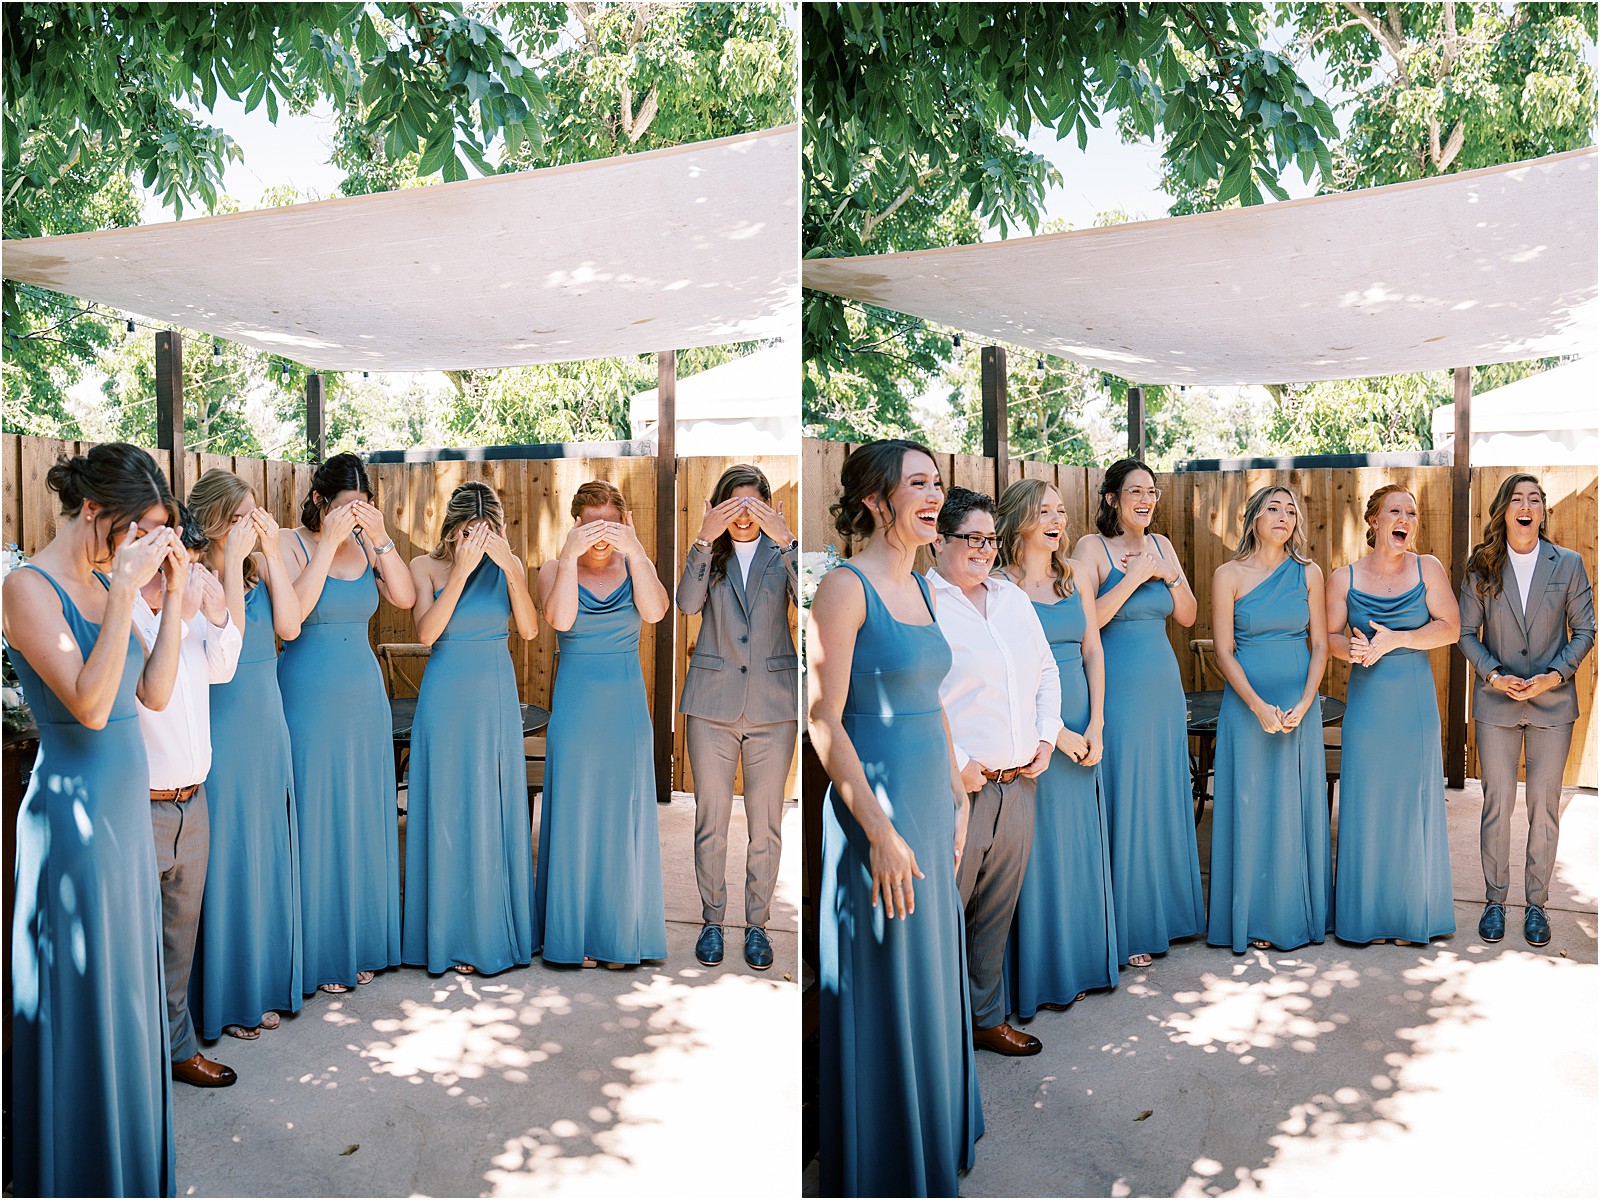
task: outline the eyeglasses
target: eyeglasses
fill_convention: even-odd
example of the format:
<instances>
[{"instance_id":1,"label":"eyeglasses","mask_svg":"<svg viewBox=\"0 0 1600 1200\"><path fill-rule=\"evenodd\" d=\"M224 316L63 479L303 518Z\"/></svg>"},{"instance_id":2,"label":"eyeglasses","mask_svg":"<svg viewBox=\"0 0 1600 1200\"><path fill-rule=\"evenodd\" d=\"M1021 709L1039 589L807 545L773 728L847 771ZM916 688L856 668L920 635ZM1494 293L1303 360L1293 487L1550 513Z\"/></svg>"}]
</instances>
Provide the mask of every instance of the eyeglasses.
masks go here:
<instances>
[{"instance_id":1,"label":"eyeglasses","mask_svg":"<svg viewBox=\"0 0 1600 1200\"><path fill-rule=\"evenodd\" d=\"M973 549L981 549L985 548L996 549L1000 539L997 534L989 534L970 533L949 535L953 541L958 538L965 541L968 546Z\"/></svg>"},{"instance_id":2,"label":"eyeglasses","mask_svg":"<svg viewBox=\"0 0 1600 1200\"><path fill-rule=\"evenodd\" d=\"M1122 495L1133 502L1147 501L1154 503L1159 501L1162 494L1161 489L1157 488L1146 489L1142 488L1131 488L1123 490Z\"/></svg>"}]
</instances>

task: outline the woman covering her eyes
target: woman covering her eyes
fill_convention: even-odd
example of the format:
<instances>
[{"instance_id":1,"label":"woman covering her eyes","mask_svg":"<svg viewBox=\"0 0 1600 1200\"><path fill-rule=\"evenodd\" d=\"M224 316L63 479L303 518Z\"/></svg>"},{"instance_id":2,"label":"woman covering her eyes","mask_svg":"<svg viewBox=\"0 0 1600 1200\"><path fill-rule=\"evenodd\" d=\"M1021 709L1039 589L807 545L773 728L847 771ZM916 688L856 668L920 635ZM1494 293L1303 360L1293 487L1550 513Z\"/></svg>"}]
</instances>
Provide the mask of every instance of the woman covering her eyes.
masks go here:
<instances>
[{"instance_id":1,"label":"woman covering her eyes","mask_svg":"<svg viewBox=\"0 0 1600 1200\"><path fill-rule=\"evenodd\" d=\"M493 973L531 962L533 952L532 855L519 699L509 648L508 624L525 640L537 635L537 620L525 570L505 538L505 519L499 494L485 483L473 481L456 488L448 503L438 545L409 564L416 595L413 617L419 641L432 648L421 685L412 730L408 783L403 959L434 972Z\"/></svg>"}]
</instances>

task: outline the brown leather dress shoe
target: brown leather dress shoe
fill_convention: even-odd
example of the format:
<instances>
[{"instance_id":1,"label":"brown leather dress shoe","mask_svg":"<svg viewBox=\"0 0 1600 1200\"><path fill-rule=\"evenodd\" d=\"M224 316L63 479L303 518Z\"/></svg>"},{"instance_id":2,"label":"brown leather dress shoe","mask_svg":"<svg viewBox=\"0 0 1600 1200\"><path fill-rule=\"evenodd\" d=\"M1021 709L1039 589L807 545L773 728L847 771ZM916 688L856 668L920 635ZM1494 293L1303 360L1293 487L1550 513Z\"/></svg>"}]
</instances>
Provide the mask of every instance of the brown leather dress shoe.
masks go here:
<instances>
[{"instance_id":1,"label":"brown leather dress shoe","mask_svg":"<svg viewBox=\"0 0 1600 1200\"><path fill-rule=\"evenodd\" d=\"M1042 1042L1036 1037L1015 1029L1005 1022L993 1027L973 1029L973 1041L975 1048L986 1049L1005 1056L1030 1056L1042 1051Z\"/></svg>"},{"instance_id":2,"label":"brown leather dress shoe","mask_svg":"<svg viewBox=\"0 0 1600 1200\"><path fill-rule=\"evenodd\" d=\"M206 1059L198 1052L190 1058L181 1062L172 1064L171 1071L173 1080L204 1088L217 1088L230 1086L238 1080L233 1068Z\"/></svg>"}]
</instances>

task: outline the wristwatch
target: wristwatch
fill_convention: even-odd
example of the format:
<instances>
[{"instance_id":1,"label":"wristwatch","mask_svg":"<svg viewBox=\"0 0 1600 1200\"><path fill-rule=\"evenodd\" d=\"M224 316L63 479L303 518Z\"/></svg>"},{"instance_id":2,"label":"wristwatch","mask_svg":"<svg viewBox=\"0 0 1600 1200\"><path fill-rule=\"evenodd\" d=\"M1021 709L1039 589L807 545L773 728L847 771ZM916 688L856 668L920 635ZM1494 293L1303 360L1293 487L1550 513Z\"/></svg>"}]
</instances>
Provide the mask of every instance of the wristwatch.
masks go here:
<instances>
[{"instance_id":1,"label":"wristwatch","mask_svg":"<svg viewBox=\"0 0 1600 1200\"><path fill-rule=\"evenodd\" d=\"M781 552L785 553L793 551L799 548L800 542L799 537L794 537L789 544L781 548Z\"/></svg>"}]
</instances>

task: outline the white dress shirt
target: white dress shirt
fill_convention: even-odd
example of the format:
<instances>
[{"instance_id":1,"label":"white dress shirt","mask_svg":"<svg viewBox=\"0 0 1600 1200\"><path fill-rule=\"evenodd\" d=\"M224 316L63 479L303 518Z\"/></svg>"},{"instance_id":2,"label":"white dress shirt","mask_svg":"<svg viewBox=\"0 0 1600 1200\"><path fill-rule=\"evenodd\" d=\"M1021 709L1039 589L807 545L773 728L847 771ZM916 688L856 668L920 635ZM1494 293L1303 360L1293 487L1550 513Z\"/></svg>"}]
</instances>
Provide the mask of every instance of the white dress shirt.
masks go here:
<instances>
[{"instance_id":1,"label":"white dress shirt","mask_svg":"<svg viewBox=\"0 0 1600 1200\"><path fill-rule=\"evenodd\" d=\"M992 575L985 580L985 613L981 613L957 586L943 579L935 568L926 576L937 593L936 620L952 651L953 665L939 686L940 698L949 719L958 768L975 759L984 768L997 771L1030 763L1041 741L1053 744L1061 729L1059 672L1041 624L1026 593L1006 579Z\"/></svg>"},{"instance_id":2,"label":"white dress shirt","mask_svg":"<svg viewBox=\"0 0 1600 1200\"><path fill-rule=\"evenodd\" d=\"M151 790L178 789L205 781L212 762L209 707L209 685L229 682L233 678L242 646L242 634L227 615L223 627L213 626L201 610L184 626L177 673L171 698L163 711L152 711L140 702L137 709L149 764ZM141 594L134 603L133 623L149 653L155 643L161 619Z\"/></svg>"}]
</instances>

